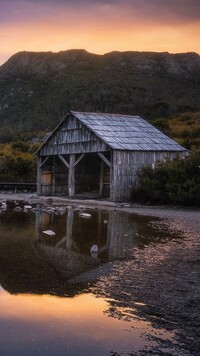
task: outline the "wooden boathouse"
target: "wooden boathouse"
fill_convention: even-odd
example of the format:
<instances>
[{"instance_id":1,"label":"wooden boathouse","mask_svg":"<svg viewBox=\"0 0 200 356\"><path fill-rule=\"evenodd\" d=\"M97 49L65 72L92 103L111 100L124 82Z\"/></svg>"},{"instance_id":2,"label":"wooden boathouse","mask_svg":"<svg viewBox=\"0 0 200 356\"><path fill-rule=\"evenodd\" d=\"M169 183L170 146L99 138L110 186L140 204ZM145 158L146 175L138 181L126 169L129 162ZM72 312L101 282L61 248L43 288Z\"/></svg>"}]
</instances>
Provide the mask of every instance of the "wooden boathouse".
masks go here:
<instances>
[{"instance_id":1,"label":"wooden boathouse","mask_svg":"<svg viewBox=\"0 0 200 356\"><path fill-rule=\"evenodd\" d=\"M84 194L89 196L108 197L113 201L130 201L132 188L137 183L137 173L141 166L148 165L154 166L156 162L174 158L178 153L182 158L188 154L187 150L161 132L139 116L99 113L77 112L71 111L59 124L38 151L38 179L37 183L38 195L43 195L48 196L55 195L76 196Z\"/></svg>"}]
</instances>

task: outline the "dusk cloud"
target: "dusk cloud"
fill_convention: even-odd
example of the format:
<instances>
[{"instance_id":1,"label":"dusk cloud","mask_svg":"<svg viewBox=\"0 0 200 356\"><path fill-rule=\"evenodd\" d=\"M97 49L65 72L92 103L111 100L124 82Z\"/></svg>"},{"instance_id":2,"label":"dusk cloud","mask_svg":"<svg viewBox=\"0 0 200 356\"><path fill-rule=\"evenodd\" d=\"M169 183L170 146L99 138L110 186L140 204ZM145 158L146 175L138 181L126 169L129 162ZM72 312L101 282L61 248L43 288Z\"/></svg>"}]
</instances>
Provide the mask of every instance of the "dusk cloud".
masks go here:
<instances>
[{"instance_id":1,"label":"dusk cloud","mask_svg":"<svg viewBox=\"0 0 200 356\"><path fill-rule=\"evenodd\" d=\"M114 11L115 18L121 18L122 22L126 21L126 17L130 21L132 16L132 21L142 20L145 22L152 22L156 23L162 21L170 23L175 22L185 22L189 23L193 22L200 21L200 0L117 0L55 0L0 0L0 17L1 23L8 23L14 20L18 22L22 20L37 20L43 17L43 19L47 19L52 16L52 11L55 11L55 14L62 12L62 14L73 14L78 16L81 14L91 16L95 16L98 21L99 10L103 11L107 15L106 17L112 16Z\"/></svg>"},{"instance_id":2,"label":"dusk cloud","mask_svg":"<svg viewBox=\"0 0 200 356\"><path fill-rule=\"evenodd\" d=\"M0 61L19 50L50 50L57 51L72 48L83 48L98 53L114 50L129 50L182 51L199 51L200 35L200 0L72 0L0 0Z\"/></svg>"}]
</instances>

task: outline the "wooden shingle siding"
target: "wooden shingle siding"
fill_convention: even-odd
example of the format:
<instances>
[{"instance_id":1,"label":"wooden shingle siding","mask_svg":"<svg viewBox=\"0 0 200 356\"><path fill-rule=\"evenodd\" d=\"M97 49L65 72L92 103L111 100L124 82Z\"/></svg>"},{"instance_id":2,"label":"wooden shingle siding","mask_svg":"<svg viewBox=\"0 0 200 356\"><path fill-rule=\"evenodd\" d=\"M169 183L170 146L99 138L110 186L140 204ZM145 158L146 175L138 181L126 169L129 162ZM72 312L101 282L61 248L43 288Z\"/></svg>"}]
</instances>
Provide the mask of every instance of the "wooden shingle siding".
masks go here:
<instances>
[{"instance_id":1,"label":"wooden shingle siding","mask_svg":"<svg viewBox=\"0 0 200 356\"><path fill-rule=\"evenodd\" d=\"M82 124L74 117L70 116L70 119L63 123L59 130L57 130L54 134L42 148L41 147L40 156L56 155L61 154L67 154L87 152L100 152L109 150L109 147L103 142L91 131Z\"/></svg>"}]
</instances>

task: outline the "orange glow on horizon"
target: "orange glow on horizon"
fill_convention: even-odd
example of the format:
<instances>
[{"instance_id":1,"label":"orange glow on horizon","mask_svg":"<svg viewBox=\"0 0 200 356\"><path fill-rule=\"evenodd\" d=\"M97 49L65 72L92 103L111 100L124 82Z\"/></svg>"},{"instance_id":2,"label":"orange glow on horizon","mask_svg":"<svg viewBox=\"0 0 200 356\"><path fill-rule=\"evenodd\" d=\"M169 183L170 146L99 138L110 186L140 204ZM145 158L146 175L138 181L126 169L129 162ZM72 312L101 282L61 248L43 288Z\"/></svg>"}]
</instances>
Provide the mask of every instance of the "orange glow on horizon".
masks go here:
<instances>
[{"instance_id":1,"label":"orange glow on horizon","mask_svg":"<svg viewBox=\"0 0 200 356\"><path fill-rule=\"evenodd\" d=\"M183 28L181 32L179 29L168 27L156 27L136 28L124 29L120 30L116 29L103 30L97 29L80 31L80 29L56 29L47 25L36 29L30 24L28 28L25 26L17 29L11 28L0 29L2 38L5 32L7 33L6 40L1 41L1 51L4 57L8 58L12 55L20 51L50 51L57 52L69 49L85 49L89 52L98 54L102 54L113 51L143 51L166 52L174 53L181 52L199 52L198 24L191 25ZM194 39L191 45L191 37ZM2 63L0 54L0 64Z\"/></svg>"},{"instance_id":2,"label":"orange glow on horizon","mask_svg":"<svg viewBox=\"0 0 200 356\"><path fill-rule=\"evenodd\" d=\"M173 53L182 52L195 52L200 53L199 43L200 35L200 24L198 18L187 19L185 14L181 19L176 12L170 12L160 6L159 7L149 3L138 6L130 5L130 2L125 2L124 5L119 2L105 3L100 1L95 3L87 2L86 6L82 6L81 1L78 8L72 4L65 5L64 2L52 2L42 1L37 3L21 0L19 2L17 15L14 13L12 18L8 10L7 13L8 20L0 22L0 65L12 55L20 51L51 51L56 52L71 49L81 48L93 53L102 54L113 51L142 51L169 52Z\"/></svg>"}]
</instances>

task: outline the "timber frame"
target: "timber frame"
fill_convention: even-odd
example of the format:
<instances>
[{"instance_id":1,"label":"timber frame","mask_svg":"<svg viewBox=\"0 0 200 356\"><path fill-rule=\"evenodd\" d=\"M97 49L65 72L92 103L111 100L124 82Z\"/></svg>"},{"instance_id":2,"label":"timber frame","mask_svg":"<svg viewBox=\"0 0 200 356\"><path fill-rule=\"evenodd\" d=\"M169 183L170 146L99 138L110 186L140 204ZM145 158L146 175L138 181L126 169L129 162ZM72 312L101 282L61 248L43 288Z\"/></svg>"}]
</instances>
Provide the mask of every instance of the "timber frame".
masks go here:
<instances>
[{"instance_id":1,"label":"timber frame","mask_svg":"<svg viewBox=\"0 0 200 356\"><path fill-rule=\"evenodd\" d=\"M167 159L173 159L177 154L182 157L188 155L188 151L156 129L144 120L139 117L111 114L83 113L75 112L71 111L60 123L55 129L44 144L39 148L38 152L37 189L38 195L44 195L48 196L57 195L63 195L71 197L84 194L90 197L108 197L113 201L128 201L132 198L131 193L133 186L137 184L137 175L140 168L145 165L154 166L157 161L163 161Z\"/></svg>"}]
</instances>

